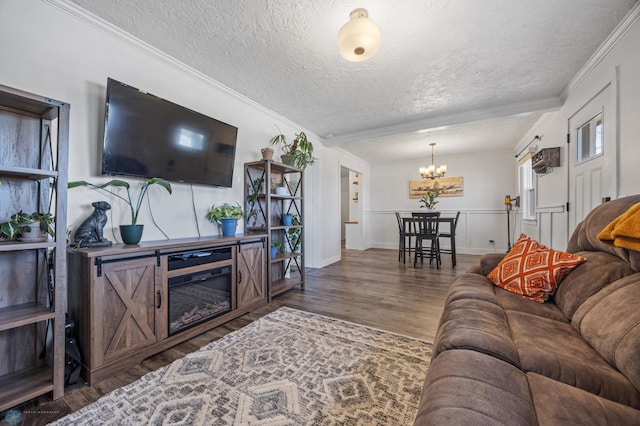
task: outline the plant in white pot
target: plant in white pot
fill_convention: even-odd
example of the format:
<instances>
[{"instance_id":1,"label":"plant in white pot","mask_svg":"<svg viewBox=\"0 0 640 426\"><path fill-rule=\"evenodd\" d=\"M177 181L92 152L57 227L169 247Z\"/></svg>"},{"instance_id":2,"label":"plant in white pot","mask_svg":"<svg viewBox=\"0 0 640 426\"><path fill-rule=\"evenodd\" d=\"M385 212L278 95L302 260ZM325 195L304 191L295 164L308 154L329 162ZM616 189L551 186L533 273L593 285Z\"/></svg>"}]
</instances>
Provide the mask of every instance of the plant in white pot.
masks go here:
<instances>
[{"instance_id":1,"label":"plant in white pot","mask_svg":"<svg viewBox=\"0 0 640 426\"><path fill-rule=\"evenodd\" d=\"M213 205L210 209L206 216L209 221L213 223L220 223L222 226L222 236L234 236L237 226L237 221L244 216L245 213L239 203L232 205L228 203L225 203L218 206Z\"/></svg>"},{"instance_id":2,"label":"plant in white pot","mask_svg":"<svg viewBox=\"0 0 640 426\"><path fill-rule=\"evenodd\" d=\"M31 214L26 213L21 210L11 216L10 220L0 224L0 237L9 240L20 240L26 242L39 242L47 240L47 233L55 237L55 233L53 226L55 219L53 215L49 213L45 213L35 212Z\"/></svg>"},{"instance_id":3,"label":"plant in white pot","mask_svg":"<svg viewBox=\"0 0 640 426\"><path fill-rule=\"evenodd\" d=\"M440 202L437 199L440 194L436 188L435 190L429 190L424 193L419 201L421 205L421 207L425 207L427 211L431 211L435 210L435 206Z\"/></svg>"},{"instance_id":4,"label":"plant in white pot","mask_svg":"<svg viewBox=\"0 0 640 426\"><path fill-rule=\"evenodd\" d=\"M170 195L173 191L170 183L163 178L154 177L144 182L141 187L135 205L131 195L129 182L115 179L107 182L101 185L98 185L84 181L76 181L68 183L68 188L73 188L85 186L106 192L122 200L128 204L131 215L131 225L120 225L120 232L124 244L137 244L141 239L144 225L138 224L138 216L145 196L150 186L156 184L164 188ZM105 189L109 187L116 187L125 188L126 192L126 198L111 190Z\"/></svg>"}]
</instances>

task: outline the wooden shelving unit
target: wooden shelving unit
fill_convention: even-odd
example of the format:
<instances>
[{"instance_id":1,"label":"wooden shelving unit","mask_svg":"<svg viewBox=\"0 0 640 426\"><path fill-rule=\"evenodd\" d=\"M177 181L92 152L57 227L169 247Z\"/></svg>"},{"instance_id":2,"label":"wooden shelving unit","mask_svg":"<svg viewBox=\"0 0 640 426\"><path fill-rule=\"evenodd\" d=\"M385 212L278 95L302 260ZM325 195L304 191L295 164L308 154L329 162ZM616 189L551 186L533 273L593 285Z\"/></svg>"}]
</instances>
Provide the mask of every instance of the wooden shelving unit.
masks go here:
<instances>
[{"instance_id":1,"label":"wooden shelving unit","mask_svg":"<svg viewBox=\"0 0 640 426\"><path fill-rule=\"evenodd\" d=\"M66 221L69 117L70 106L63 102L0 85L0 218L0 222L8 221L11 215L21 210L25 212L49 212L55 215L54 228L59 231L56 237L43 242L0 241L0 268L3 272L0 278L0 360L0 412L50 392L54 400L64 395L66 266ZM50 260L54 263L50 281L48 270Z\"/></svg>"},{"instance_id":2,"label":"wooden shelving unit","mask_svg":"<svg viewBox=\"0 0 640 426\"><path fill-rule=\"evenodd\" d=\"M304 260L304 215L303 202L304 198L303 185L304 172L300 169L270 160L255 161L244 164L245 209L248 215L245 221L245 232L254 232L259 231L268 233L270 245L277 243L285 250L269 260L268 283L269 299L297 286L304 290L305 275ZM282 224L282 217L285 213L294 215L294 221L292 225L286 226ZM286 188L286 193L275 193L278 186Z\"/></svg>"}]
</instances>

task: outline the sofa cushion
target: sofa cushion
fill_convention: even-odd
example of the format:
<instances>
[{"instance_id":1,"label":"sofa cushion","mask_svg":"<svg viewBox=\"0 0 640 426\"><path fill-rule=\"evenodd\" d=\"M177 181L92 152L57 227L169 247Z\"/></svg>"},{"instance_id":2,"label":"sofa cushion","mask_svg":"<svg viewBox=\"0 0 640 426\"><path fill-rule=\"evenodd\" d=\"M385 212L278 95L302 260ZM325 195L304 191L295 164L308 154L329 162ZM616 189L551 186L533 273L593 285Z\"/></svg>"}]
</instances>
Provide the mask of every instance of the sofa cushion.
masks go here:
<instances>
[{"instance_id":1,"label":"sofa cushion","mask_svg":"<svg viewBox=\"0 0 640 426\"><path fill-rule=\"evenodd\" d=\"M555 302L568 318L571 319L576 310L591 296L612 282L629 275L633 274L634 270L624 261L617 256L606 252L578 252L578 254L588 259L588 261L578 267L562 281L554 297Z\"/></svg>"},{"instance_id":2,"label":"sofa cushion","mask_svg":"<svg viewBox=\"0 0 640 426\"><path fill-rule=\"evenodd\" d=\"M622 214L635 204L640 202L640 195L634 195L611 201L600 205L593 209L575 229L570 239L566 250L571 253L576 253L582 251L601 251L609 253L627 262L636 271L640 272L640 251L633 251L611 245L599 240L597 236L609 223Z\"/></svg>"},{"instance_id":3,"label":"sofa cushion","mask_svg":"<svg viewBox=\"0 0 640 426\"><path fill-rule=\"evenodd\" d=\"M498 286L523 297L527 299L542 303L548 299L549 295L554 293L559 282L574 268L586 260L584 257L547 248L524 234L522 234L511 250L497 266L488 274L487 278Z\"/></svg>"},{"instance_id":4,"label":"sofa cushion","mask_svg":"<svg viewBox=\"0 0 640 426\"><path fill-rule=\"evenodd\" d=\"M542 304L533 302L518 295L494 286L496 290L495 294L497 303L506 311L515 311L527 313L567 323L569 321L557 305L553 303L546 303Z\"/></svg>"},{"instance_id":5,"label":"sofa cushion","mask_svg":"<svg viewBox=\"0 0 640 426\"><path fill-rule=\"evenodd\" d=\"M441 352L453 349L468 349L488 354L517 366L520 365L517 351L514 345L504 311L500 306L484 300L472 299L459 299L446 304L442 314L434 343L432 359L436 359Z\"/></svg>"},{"instance_id":6,"label":"sofa cushion","mask_svg":"<svg viewBox=\"0 0 640 426\"><path fill-rule=\"evenodd\" d=\"M522 369L527 372L534 372L614 401L640 409L640 394L626 377L606 362L582 337L571 324L561 322L520 312L507 311L507 316L513 339L517 349Z\"/></svg>"},{"instance_id":7,"label":"sofa cushion","mask_svg":"<svg viewBox=\"0 0 640 426\"><path fill-rule=\"evenodd\" d=\"M605 425L628 426L640 424L640 411L624 405L611 401L574 387L550 379L534 373L528 373L527 377L539 425Z\"/></svg>"},{"instance_id":8,"label":"sofa cushion","mask_svg":"<svg viewBox=\"0 0 640 426\"><path fill-rule=\"evenodd\" d=\"M470 273L466 273L456 277L451 286L445 301L445 305L453 301L461 299L475 299L488 301L496 304L496 298L495 294L496 286L488 280L485 276Z\"/></svg>"},{"instance_id":9,"label":"sofa cushion","mask_svg":"<svg viewBox=\"0 0 640 426\"><path fill-rule=\"evenodd\" d=\"M480 264L480 273L485 276L489 274L504 258L507 255L503 253L489 253L481 256L479 266Z\"/></svg>"},{"instance_id":10,"label":"sofa cushion","mask_svg":"<svg viewBox=\"0 0 640 426\"><path fill-rule=\"evenodd\" d=\"M574 326L578 328L584 339L606 360L621 371L634 385L640 392L640 273L636 273L613 283L589 299L577 310L573 320Z\"/></svg>"},{"instance_id":11,"label":"sofa cushion","mask_svg":"<svg viewBox=\"0 0 640 426\"><path fill-rule=\"evenodd\" d=\"M457 350L444 352L432 362L424 385L419 409L414 425L509 425L513 426L526 425L537 425L536 418L525 374L514 366L487 355L467 350Z\"/></svg>"}]
</instances>

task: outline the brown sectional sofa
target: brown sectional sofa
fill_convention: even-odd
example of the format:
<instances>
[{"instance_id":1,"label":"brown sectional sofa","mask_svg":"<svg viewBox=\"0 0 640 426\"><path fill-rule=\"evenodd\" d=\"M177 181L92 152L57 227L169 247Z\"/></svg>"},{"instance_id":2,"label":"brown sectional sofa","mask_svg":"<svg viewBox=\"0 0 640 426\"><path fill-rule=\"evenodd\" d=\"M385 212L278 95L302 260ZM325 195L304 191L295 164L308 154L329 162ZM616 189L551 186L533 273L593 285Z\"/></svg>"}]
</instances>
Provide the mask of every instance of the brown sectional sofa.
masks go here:
<instances>
[{"instance_id":1,"label":"brown sectional sofa","mask_svg":"<svg viewBox=\"0 0 640 426\"><path fill-rule=\"evenodd\" d=\"M640 252L615 247L601 242L595 237L610 222L640 200L640 195L620 199L598 206L576 227L566 251L579 254L589 259L566 276L551 299L543 304L527 300L493 285L486 277L504 255L483 255L480 264L454 280L447 299L436 336L431 366L426 379L415 425L640 425Z\"/></svg>"}]
</instances>

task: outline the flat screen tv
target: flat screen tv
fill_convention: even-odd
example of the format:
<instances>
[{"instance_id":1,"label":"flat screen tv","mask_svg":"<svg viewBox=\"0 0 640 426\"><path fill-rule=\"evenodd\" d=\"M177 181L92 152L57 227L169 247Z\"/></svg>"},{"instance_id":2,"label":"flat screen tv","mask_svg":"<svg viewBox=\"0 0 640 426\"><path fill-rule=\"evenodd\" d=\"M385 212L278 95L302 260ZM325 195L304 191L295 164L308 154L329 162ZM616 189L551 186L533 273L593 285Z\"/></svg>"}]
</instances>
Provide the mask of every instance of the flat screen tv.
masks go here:
<instances>
[{"instance_id":1,"label":"flat screen tv","mask_svg":"<svg viewBox=\"0 0 640 426\"><path fill-rule=\"evenodd\" d=\"M170 181L195 183L225 187L232 187L237 131L236 127L178 105L110 78L107 83L106 110L102 164L102 175L123 175L145 177L160 177Z\"/></svg>"}]
</instances>

